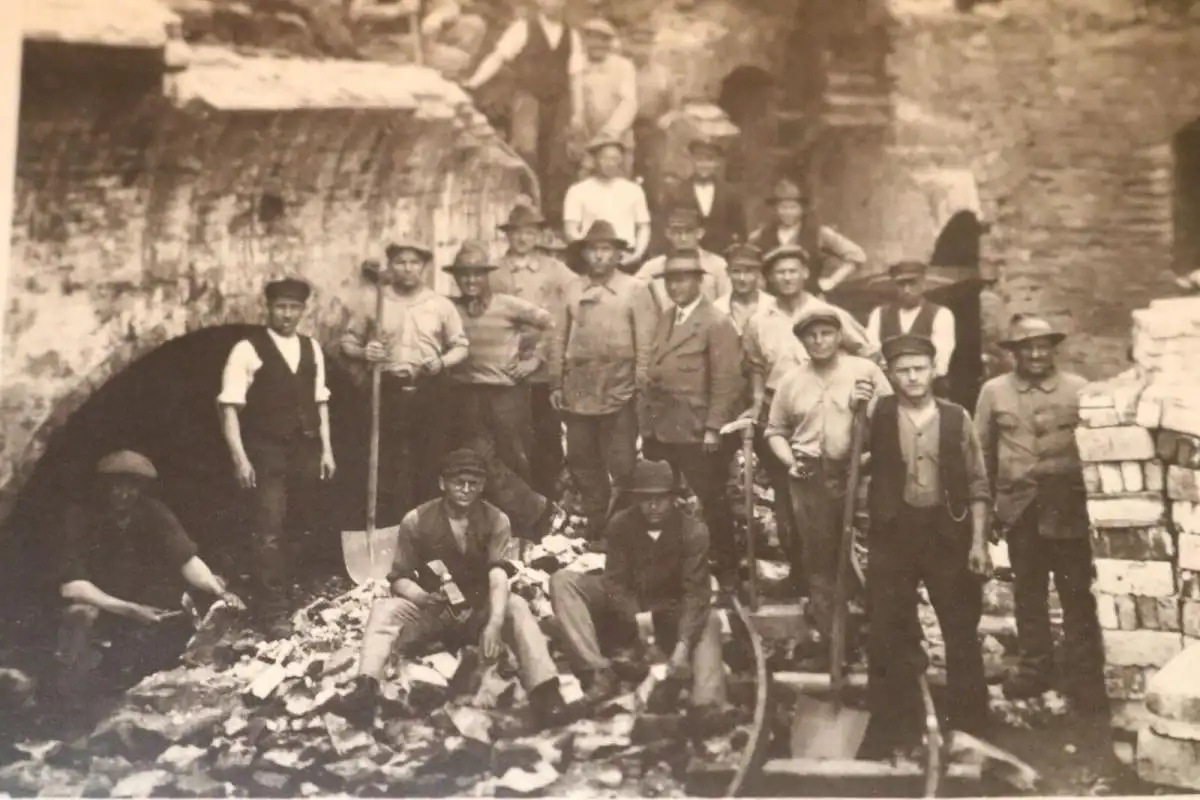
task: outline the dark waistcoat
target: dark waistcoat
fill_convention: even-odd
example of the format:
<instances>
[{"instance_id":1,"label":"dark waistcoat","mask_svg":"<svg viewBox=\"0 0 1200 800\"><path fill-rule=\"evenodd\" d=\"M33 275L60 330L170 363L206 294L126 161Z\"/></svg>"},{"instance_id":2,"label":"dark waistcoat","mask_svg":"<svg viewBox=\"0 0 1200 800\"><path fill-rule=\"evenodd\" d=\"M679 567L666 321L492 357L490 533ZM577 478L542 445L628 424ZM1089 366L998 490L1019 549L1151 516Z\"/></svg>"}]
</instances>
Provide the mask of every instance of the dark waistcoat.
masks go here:
<instances>
[{"instance_id":1,"label":"dark waistcoat","mask_svg":"<svg viewBox=\"0 0 1200 800\"><path fill-rule=\"evenodd\" d=\"M298 436L313 438L319 435L319 416L315 396L316 366L314 341L308 336L299 336L301 356L297 371L293 373L264 326L247 337L262 363L247 393L246 403L241 415L241 424L248 440L275 442L284 442Z\"/></svg>"},{"instance_id":2,"label":"dark waistcoat","mask_svg":"<svg viewBox=\"0 0 1200 800\"><path fill-rule=\"evenodd\" d=\"M512 65L519 87L543 102L552 102L568 96L570 86L568 74L568 65L572 50L571 28L564 25L562 36L557 47L552 48L540 22L535 16L528 20L528 35L526 44Z\"/></svg>"},{"instance_id":3,"label":"dark waistcoat","mask_svg":"<svg viewBox=\"0 0 1200 800\"><path fill-rule=\"evenodd\" d=\"M933 323L936 316L943 306L927 301L923 301L918 313L907 333L927 337L931 337L933 330ZM901 329L900 316L900 307L893 303L889 303L881 308L880 317L880 338L885 341L890 338L906 332Z\"/></svg>"}]
</instances>

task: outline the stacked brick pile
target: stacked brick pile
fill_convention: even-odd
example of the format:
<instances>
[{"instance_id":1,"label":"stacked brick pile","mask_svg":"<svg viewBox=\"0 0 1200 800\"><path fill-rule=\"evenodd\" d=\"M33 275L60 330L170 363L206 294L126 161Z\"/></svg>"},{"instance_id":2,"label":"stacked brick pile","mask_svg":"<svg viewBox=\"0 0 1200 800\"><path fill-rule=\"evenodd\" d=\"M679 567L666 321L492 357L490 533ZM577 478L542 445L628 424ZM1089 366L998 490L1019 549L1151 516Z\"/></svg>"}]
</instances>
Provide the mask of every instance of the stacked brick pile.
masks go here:
<instances>
[{"instance_id":1,"label":"stacked brick pile","mask_svg":"<svg viewBox=\"0 0 1200 800\"><path fill-rule=\"evenodd\" d=\"M1159 301L1134 314L1133 355L1137 366L1113 379L1088 385L1081 395L1080 423L1076 437L1084 467L1096 568L1095 593L1104 638L1106 683L1113 706L1113 726L1145 735L1155 724L1152 679L1190 645L1200 639L1200 399L1196 391L1200 376L1200 297Z\"/></svg>"}]
</instances>

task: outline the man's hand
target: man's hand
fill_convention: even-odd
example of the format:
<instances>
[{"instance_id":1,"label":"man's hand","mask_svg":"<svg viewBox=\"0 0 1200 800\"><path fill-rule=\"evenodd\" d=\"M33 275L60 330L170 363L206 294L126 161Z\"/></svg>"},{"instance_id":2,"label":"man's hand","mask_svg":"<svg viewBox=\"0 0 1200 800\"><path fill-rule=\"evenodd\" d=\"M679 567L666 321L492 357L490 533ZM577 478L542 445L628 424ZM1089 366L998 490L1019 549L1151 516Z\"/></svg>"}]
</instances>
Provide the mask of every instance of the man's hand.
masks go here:
<instances>
[{"instance_id":1,"label":"man's hand","mask_svg":"<svg viewBox=\"0 0 1200 800\"><path fill-rule=\"evenodd\" d=\"M482 631L480 639L480 650L482 658L489 662L496 660L500 654L502 621L489 620Z\"/></svg>"},{"instance_id":2,"label":"man's hand","mask_svg":"<svg viewBox=\"0 0 1200 800\"><path fill-rule=\"evenodd\" d=\"M875 390L874 380L868 378L860 378L855 381L851 394L850 402L851 408L856 408L870 401L874 394Z\"/></svg>"},{"instance_id":3,"label":"man's hand","mask_svg":"<svg viewBox=\"0 0 1200 800\"><path fill-rule=\"evenodd\" d=\"M831 291L839 284L831 277L820 277L818 280L818 285L822 292L826 293Z\"/></svg>"},{"instance_id":4,"label":"man's hand","mask_svg":"<svg viewBox=\"0 0 1200 800\"><path fill-rule=\"evenodd\" d=\"M564 412L564 405L563 392L560 390L553 390L549 396L549 401L553 409L558 412Z\"/></svg>"},{"instance_id":5,"label":"man's hand","mask_svg":"<svg viewBox=\"0 0 1200 800\"><path fill-rule=\"evenodd\" d=\"M739 419L750 419L757 422L762 410L757 406L752 406L739 415Z\"/></svg>"},{"instance_id":6,"label":"man's hand","mask_svg":"<svg viewBox=\"0 0 1200 800\"><path fill-rule=\"evenodd\" d=\"M247 607L243 600L237 595L232 592L225 591L219 596L219 600L223 602L229 607L239 611L246 611Z\"/></svg>"},{"instance_id":7,"label":"man's hand","mask_svg":"<svg viewBox=\"0 0 1200 800\"><path fill-rule=\"evenodd\" d=\"M680 643L674 649L667 663L668 667L668 673L672 678L683 679L690 678L691 673L689 653L686 645Z\"/></svg>"},{"instance_id":8,"label":"man's hand","mask_svg":"<svg viewBox=\"0 0 1200 800\"><path fill-rule=\"evenodd\" d=\"M421 371L428 375L442 375L442 368L446 366L440 354L435 354L421 362Z\"/></svg>"},{"instance_id":9,"label":"man's hand","mask_svg":"<svg viewBox=\"0 0 1200 800\"><path fill-rule=\"evenodd\" d=\"M981 542L979 543L973 543L968 555L968 569L974 575L982 579L987 579L991 577L992 571L992 564L989 549L986 543Z\"/></svg>"},{"instance_id":10,"label":"man's hand","mask_svg":"<svg viewBox=\"0 0 1200 800\"><path fill-rule=\"evenodd\" d=\"M325 481L332 479L336 470L336 464L331 450L327 449L323 449L320 461L320 480Z\"/></svg>"},{"instance_id":11,"label":"man's hand","mask_svg":"<svg viewBox=\"0 0 1200 800\"><path fill-rule=\"evenodd\" d=\"M136 603L129 603L125 607L121 615L146 625L158 624L168 612L163 609Z\"/></svg>"},{"instance_id":12,"label":"man's hand","mask_svg":"<svg viewBox=\"0 0 1200 800\"><path fill-rule=\"evenodd\" d=\"M520 359L516 365L511 371L511 375L514 381L519 383L535 373L541 364L541 360L535 356Z\"/></svg>"},{"instance_id":13,"label":"man's hand","mask_svg":"<svg viewBox=\"0 0 1200 800\"><path fill-rule=\"evenodd\" d=\"M710 430L706 430L703 439L703 448L706 453L714 453L718 451L720 447L720 442L721 438L719 432Z\"/></svg>"},{"instance_id":14,"label":"man's hand","mask_svg":"<svg viewBox=\"0 0 1200 800\"><path fill-rule=\"evenodd\" d=\"M388 361L390 357L389 348L383 343L377 340L371 340L366 345L364 349L364 356L367 361L371 363L382 363Z\"/></svg>"},{"instance_id":15,"label":"man's hand","mask_svg":"<svg viewBox=\"0 0 1200 800\"><path fill-rule=\"evenodd\" d=\"M254 468L249 459L244 456L235 456L234 465L235 477L240 488L244 489L250 489L256 487L256 477Z\"/></svg>"}]
</instances>

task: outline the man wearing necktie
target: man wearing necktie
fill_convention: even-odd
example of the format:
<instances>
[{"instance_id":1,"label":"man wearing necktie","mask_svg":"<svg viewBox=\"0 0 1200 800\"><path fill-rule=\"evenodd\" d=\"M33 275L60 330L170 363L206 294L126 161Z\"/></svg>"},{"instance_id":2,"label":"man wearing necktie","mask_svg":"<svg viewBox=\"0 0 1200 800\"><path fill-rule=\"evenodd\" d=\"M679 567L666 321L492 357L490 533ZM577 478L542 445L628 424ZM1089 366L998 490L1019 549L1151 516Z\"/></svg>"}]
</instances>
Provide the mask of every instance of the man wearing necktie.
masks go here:
<instances>
[{"instance_id":1,"label":"man wearing necktie","mask_svg":"<svg viewBox=\"0 0 1200 800\"><path fill-rule=\"evenodd\" d=\"M700 289L705 273L696 250L676 252L667 259L660 277L673 304L660 318L648 366L646 392L638 413L645 457L670 462L677 479L684 478L700 502L712 542L716 573L723 586L732 582L737 566L737 552L732 529L732 515L725 487L731 450L722 444L720 429L738 415L744 392L739 337L728 316L718 313Z\"/></svg>"}]
</instances>

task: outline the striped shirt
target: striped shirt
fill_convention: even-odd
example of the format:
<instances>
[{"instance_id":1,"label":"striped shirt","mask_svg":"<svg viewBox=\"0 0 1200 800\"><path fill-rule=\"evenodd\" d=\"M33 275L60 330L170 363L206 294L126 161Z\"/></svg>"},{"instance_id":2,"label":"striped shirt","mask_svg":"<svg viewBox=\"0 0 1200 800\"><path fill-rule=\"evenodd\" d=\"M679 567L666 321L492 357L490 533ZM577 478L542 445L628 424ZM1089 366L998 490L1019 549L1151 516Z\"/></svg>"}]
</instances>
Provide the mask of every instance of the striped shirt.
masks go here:
<instances>
[{"instance_id":1,"label":"striped shirt","mask_svg":"<svg viewBox=\"0 0 1200 800\"><path fill-rule=\"evenodd\" d=\"M450 378L458 383L510 386L516 385L514 374L520 358L522 337L529 328L544 330L551 326L552 314L530 302L508 294L493 294L486 301L486 306L480 314L474 315L469 312L470 301L460 296L453 301L458 310L469 344L469 357L450 371Z\"/></svg>"}]
</instances>

